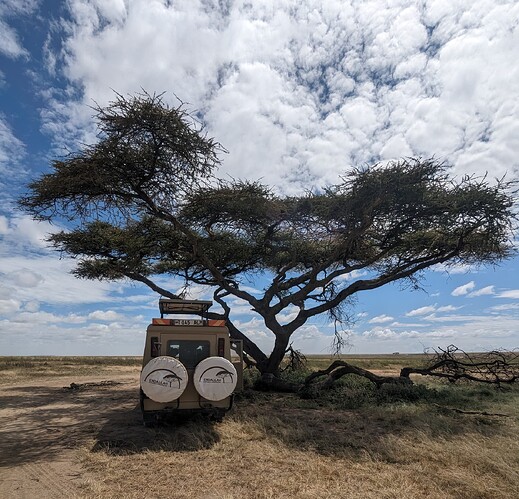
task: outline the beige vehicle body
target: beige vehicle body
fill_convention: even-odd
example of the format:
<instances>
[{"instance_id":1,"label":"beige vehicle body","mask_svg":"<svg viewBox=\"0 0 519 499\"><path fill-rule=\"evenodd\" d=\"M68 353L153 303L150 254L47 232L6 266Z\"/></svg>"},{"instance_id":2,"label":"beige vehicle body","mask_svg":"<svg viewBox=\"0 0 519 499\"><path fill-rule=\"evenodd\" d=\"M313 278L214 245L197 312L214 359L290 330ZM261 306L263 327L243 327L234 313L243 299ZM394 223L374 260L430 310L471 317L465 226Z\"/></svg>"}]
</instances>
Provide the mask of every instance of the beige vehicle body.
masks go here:
<instances>
[{"instance_id":1,"label":"beige vehicle body","mask_svg":"<svg viewBox=\"0 0 519 499\"><path fill-rule=\"evenodd\" d=\"M232 407L234 393L243 390L243 356L241 340L231 340L224 320L209 320L202 317L212 303L199 301L167 300L161 299L159 303L162 318L153 320L147 329L143 360L143 370L152 359L165 356L177 359L186 369L188 376L187 385L179 397L169 402L158 402L146 395L143 389L143 380L141 374L141 388L140 392L141 408L145 425L152 425L169 415L175 415L198 413L206 414L218 420ZM195 369L200 362L209 357L222 357L231 362L236 371L236 385L232 394L221 400L208 400L201 395L194 381ZM184 317L188 313L203 314L195 318L164 319L164 314L180 314Z\"/></svg>"}]
</instances>

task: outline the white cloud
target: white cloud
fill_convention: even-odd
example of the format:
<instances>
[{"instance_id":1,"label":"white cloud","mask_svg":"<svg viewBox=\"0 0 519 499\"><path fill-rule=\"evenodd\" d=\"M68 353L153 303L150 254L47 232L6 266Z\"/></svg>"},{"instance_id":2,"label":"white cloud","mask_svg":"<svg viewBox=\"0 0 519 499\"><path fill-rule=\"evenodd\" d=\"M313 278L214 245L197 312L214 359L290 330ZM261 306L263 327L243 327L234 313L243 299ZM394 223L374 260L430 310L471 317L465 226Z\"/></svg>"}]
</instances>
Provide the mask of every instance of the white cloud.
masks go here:
<instances>
[{"instance_id":1,"label":"white cloud","mask_svg":"<svg viewBox=\"0 0 519 499\"><path fill-rule=\"evenodd\" d=\"M9 233L10 229L9 230L9 225L8 218L4 216L0 215L0 235L5 235Z\"/></svg>"},{"instance_id":2,"label":"white cloud","mask_svg":"<svg viewBox=\"0 0 519 499\"><path fill-rule=\"evenodd\" d=\"M367 337L378 340L408 339L425 338L432 335L436 338L436 333L426 333L413 330L407 331L399 331L388 328L381 329L376 329L364 331L361 336Z\"/></svg>"},{"instance_id":3,"label":"white cloud","mask_svg":"<svg viewBox=\"0 0 519 499\"><path fill-rule=\"evenodd\" d=\"M419 316L428 314L435 311L435 306L425 306L412 310L404 315L411 317Z\"/></svg>"},{"instance_id":4,"label":"white cloud","mask_svg":"<svg viewBox=\"0 0 519 499\"><path fill-rule=\"evenodd\" d=\"M27 312L35 312L39 311L40 307L40 302L36 300L32 300L27 302L24 304L24 310Z\"/></svg>"},{"instance_id":5,"label":"white cloud","mask_svg":"<svg viewBox=\"0 0 519 499\"><path fill-rule=\"evenodd\" d=\"M58 230L59 227L33 221L28 216L1 216L0 221L0 231L3 235L0 239L0 297L8 297L21 302L43 302L50 305L63 304L75 304L79 307L86 303L105 302L111 301L118 297L124 289L123 284L91 281L78 279L70 273L76 263L70 258L59 259L55 251L50 250L44 240L49 233Z\"/></svg>"},{"instance_id":6,"label":"white cloud","mask_svg":"<svg viewBox=\"0 0 519 499\"><path fill-rule=\"evenodd\" d=\"M499 312L506 311L515 310L519 310L519 303L513 303L511 304L505 304L491 307L490 310Z\"/></svg>"},{"instance_id":7,"label":"white cloud","mask_svg":"<svg viewBox=\"0 0 519 499\"><path fill-rule=\"evenodd\" d=\"M455 311L463 307L456 307L452 305L448 305L446 306L439 307L435 310L438 312L450 312Z\"/></svg>"},{"instance_id":8,"label":"white cloud","mask_svg":"<svg viewBox=\"0 0 519 499\"><path fill-rule=\"evenodd\" d=\"M282 313L278 314L277 314L276 318L280 324L286 324L290 322L295 319L299 311L298 307L292 306L285 309Z\"/></svg>"},{"instance_id":9,"label":"white cloud","mask_svg":"<svg viewBox=\"0 0 519 499\"><path fill-rule=\"evenodd\" d=\"M88 315L88 319L92 320L101 321L111 322L124 319L123 315L112 310L105 311L99 310L95 310L97 311L92 312Z\"/></svg>"},{"instance_id":10,"label":"white cloud","mask_svg":"<svg viewBox=\"0 0 519 499\"><path fill-rule=\"evenodd\" d=\"M394 317L390 316L384 314L384 315L377 316L368 321L370 323L376 324L379 323L384 323L389 322L394 320Z\"/></svg>"},{"instance_id":11,"label":"white cloud","mask_svg":"<svg viewBox=\"0 0 519 499\"><path fill-rule=\"evenodd\" d=\"M84 316L76 314L70 314L65 316L43 311L36 311L34 312L24 311L10 317L10 324L36 324L40 325L42 324L63 323L71 325L72 324L81 324L86 322L86 318Z\"/></svg>"},{"instance_id":12,"label":"white cloud","mask_svg":"<svg viewBox=\"0 0 519 499\"><path fill-rule=\"evenodd\" d=\"M232 3L134 1L130 3L73 0L68 3L71 16L65 25L63 70L70 83L83 91L81 99L63 102L55 97L45 115L47 129L56 135L56 140L94 139L87 105L94 100L102 104L112 97L111 88L123 93L147 89L175 93L202 113L210 131L230 150L222 170L235 176L261 178L287 192L337 180L337 175L350 165L359 165L381 158L434 154L454 162L456 173L492 171L497 177L515 165L517 101L519 96L519 66L509 63L516 60L518 9L512 0L496 4L481 0L440 10L438 3L326 2L278 3L274 8L270 2Z\"/></svg>"},{"instance_id":13,"label":"white cloud","mask_svg":"<svg viewBox=\"0 0 519 499\"><path fill-rule=\"evenodd\" d=\"M0 321L0 350L3 355L56 355L57 350L62 355L100 355L100 352L110 352L110 355L138 355L142 353L142 336L147 324L141 322L113 323L109 325L103 324L76 323L75 325L68 324L64 321L58 322L46 322L42 324L36 321L31 323L31 327L27 327L27 322Z\"/></svg>"},{"instance_id":14,"label":"white cloud","mask_svg":"<svg viewBox=\"0 0 519 499\"><path fill-rule=\"evenodd\" d=\"M11 58L16 58L22 56L27 56L28 52L24 49L20 42L18 37L16 31L12 28L5 22L0 18L0 52L4 55Z\"/></svg>"},{"instance_id":15,"label":"white cloud","mask_svg":"<svg viewBox=\"0 0 519 499\"><path fill-rule=\"evenodd\" d=\"M14 286L26 288L33 288L37 286L45 281L44 277L40 274L36 272L24 268L11 272L6 273L4 277L5 277L6 281L11 283Z\"/></svg>"},{"instance_id":16,"label":"white cloud","mask_svg":"<svg viewBox=\"0 0 519 499\"><path fill-rule=\"evenodd\" d=\"M517 290L510 290L501 292L497 295L495 295L499 298L502 298L519 299L519 290L515 289Z\"/></svg>"},{"instance_id":17,"label":"white cloud","mask_svg":"<svg viewBox=\"0 0 519 499\"><path fill-rule=\"evenodd\" d=\"M468 297L472 298L473 297L486 296L495 294L494 290L495 286L491 285L492 286L487 286L478 290L469 293Z\"/></svg>"},{"instance_id":18,"label":"white cloud","mask_svg":"<svg viewBox=\"0 0 519 499\"><path fill-rule=\"evenodd\" d=\"M0 179L0 188L3 183L13 177L19 179L26 171L20 166L20 162L25 154L25 146L14 134L5 117L0 112L0 174L4 177ZM2 197L6 198L6 193L2 193Z\"/></svg>"},{"instance_id":19,"label":"white cloud","mask_svg":"<svg viewBox=\"0 0 519 499\"><path fill-rule=\"evenodd\" d=\"M449 264L443 263L445 264L439 264L432 267L431 266L431 270L438 272L446 273L450 275L464 274L475 273L477 272L477 267L465 264Z\"/></svg>"},{"instance_id":20,"label":"white cloud","mask_svg":"<svg viewBox=\"0 0 519 499\"><path fill-rule=\"evenodd\" d=\"M474 289L475 285L474 281L470 281L470 282L464 285L458 287L453 290L451 294L453 296L462 296L466 295L473 289Z\"/></svg>"},{"instance_id":21,"label":"white cloud","mask_svg":"<svg viewBox=\"0 0 519 499\"><path fill-rule=\"evenodd\" d=\"M489 350L503 347L508 348L519 343L517 332L519 325L519 318L515 316L504 315L498 316L494 315L488 316L481 315L473 316L468 315L455 317L450 321L445 318L435 318L440 323L425 329L411 329L407 326L385 328L379 327L358 332L353 338L353 342L360 351L368 352L374 347L381 351L397 350L404 352L419 352L431 347L445 346L451 343L467 351ZM385 346L377 345L378 340L384 342ZM370 347L369 341L374 343Z\"/></svg>"},{"instance_id":22,"label":"white cloud","mask_svg":"<svg viewBox=\"0 0 519 499\"><path fill-rule=\"evenodd\" d=\"M18 311L20 308L20 302L17 300L10 298L12 299L0 299L0 313L2 316L6 316Z\"/></svg>"},{"instance_id":23,"label":"white cloud","mask_svg":"<svg viewBox=\"0 0 519 499\"><path fill-rule=\"evenodd\" d=\"M0 51L3 55L14 59L28 56L28 52L23 46L15 29L9 24L9 20L15 17L32 14L38 5L39 0L3 0L0 6Z\"/></svg>"}]
</instances>

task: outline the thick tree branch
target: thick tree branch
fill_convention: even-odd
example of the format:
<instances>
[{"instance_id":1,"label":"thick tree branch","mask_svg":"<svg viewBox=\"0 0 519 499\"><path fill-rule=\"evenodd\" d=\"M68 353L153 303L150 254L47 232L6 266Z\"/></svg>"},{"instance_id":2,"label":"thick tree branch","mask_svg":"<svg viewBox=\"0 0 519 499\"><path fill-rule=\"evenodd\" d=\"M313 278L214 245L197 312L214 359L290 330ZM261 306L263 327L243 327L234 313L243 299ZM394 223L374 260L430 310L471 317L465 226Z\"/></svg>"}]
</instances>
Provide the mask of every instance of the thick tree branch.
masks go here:
<instances>
[{"instance_id":1,"label":"thick tree branch","mask_svg":"<svg viewBox=\"0 0 519 499\"><path fill-rule=\"evenodd\" d=\"M409 379L396 376L381 376L359 367L355 366L344 361L336 360L326 369L317 371L312 373L305 379L304 384L307 387L318 378L326 376L325 382L321 382L320 387L325 389L329 388L339 379L345 375L350 374L358 375L366 378L372 382L378 387L386 383L401 384L406 384L411 383Z\"/></svg>"}]
</instances>

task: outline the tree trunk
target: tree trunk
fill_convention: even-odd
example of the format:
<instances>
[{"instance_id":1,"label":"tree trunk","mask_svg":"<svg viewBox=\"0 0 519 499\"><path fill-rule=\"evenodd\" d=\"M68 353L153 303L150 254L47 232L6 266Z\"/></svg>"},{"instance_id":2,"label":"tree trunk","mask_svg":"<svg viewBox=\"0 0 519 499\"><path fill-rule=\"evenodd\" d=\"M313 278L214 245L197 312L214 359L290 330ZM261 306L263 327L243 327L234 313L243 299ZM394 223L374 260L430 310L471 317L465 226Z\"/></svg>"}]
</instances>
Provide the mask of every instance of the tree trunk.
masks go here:
<instances>
[{"instance_id":1,"label":"tree trunk","mask_svg":"<svg viewBox=\"0 0 519 499\"><path fill-rule=\"evenodd\" d=\"M284 358L288 347L289 340L289 336L283 333L275 332L276 338L274 347L269 357L259 367L261 374L270 374L275 376L279 375L280 365Z\"/></svg>"},{"instance_id":2,"label":"tree trunk","mask_svg":"<svg viewBox=\"0 0 519 499\"><path fill-rule=\"evenodd\" d=\"M285 356L288 346L290 336L280 332L276 333L275 345L269 357L263 362L258 364L258 368L261 374L261 378L256 384L255 388L259 390L297 393L301 387L301 384L291 383L284 380L279 377L280 371L280 366Z\"/></svg>"}]
</instances>

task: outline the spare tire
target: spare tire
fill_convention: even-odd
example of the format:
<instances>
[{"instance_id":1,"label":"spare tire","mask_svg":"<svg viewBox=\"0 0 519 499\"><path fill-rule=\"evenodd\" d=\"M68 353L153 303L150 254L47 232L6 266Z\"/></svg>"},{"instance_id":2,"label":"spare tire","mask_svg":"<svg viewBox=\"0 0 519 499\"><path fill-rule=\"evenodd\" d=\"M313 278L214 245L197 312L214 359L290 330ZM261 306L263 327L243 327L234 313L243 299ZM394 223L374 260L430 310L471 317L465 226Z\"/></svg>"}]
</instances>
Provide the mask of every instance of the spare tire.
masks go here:
<instances>
[{"instance_id":1,"label":"spare tire","mask_svg":"<svg viewBox=\"0 0 519 499\"><path fill-rule=\"evenodd\" d=\"M200 362L197 366L194 373L194 384L197 391L203 398L213 401L219 401L224 399L232 394L237 384L237 373L232 363L228 360L222 357L208 357Z\"/></svg>"},{"instance_id":2,"label":"spare tire","mask_svg":"<svg viewBox=\"0 0 519 499\"><path fill-rule=\"evenodd\" d=\"M152 359L142 370L140 380L142 389L146 396L154 401L163 403L170 402L179 398L186 388L188 381L188 374L186 369L182 363L173 357L161 356Z\"/></svg>"}]
</instances>

